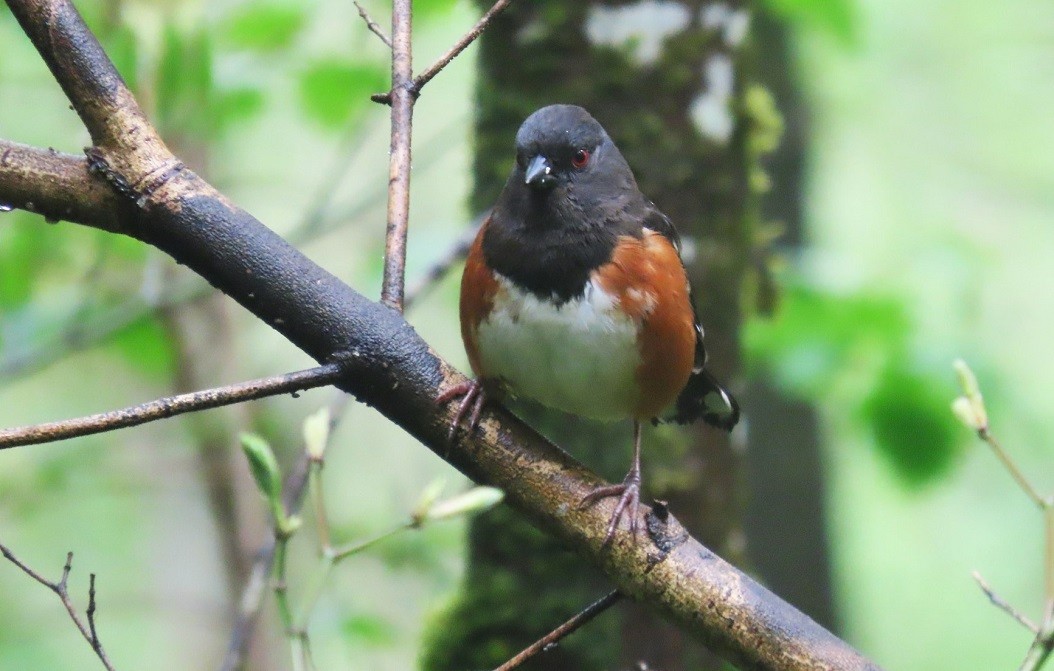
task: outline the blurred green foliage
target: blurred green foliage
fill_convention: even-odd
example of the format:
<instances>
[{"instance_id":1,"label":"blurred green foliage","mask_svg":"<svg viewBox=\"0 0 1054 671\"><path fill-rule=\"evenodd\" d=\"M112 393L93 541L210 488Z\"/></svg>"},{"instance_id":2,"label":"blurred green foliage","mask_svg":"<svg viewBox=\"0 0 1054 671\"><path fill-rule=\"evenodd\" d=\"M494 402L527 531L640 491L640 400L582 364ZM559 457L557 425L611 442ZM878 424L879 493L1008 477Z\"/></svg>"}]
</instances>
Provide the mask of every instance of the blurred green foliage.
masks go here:
<instances>
[{"instance_id":1,"label":"blurred green foliage","mask_svg":"<svg viewBox=\"0 0 1054 671\"><path fill-rule=\"evenodd\" d=\"M788 391L826 407L855 415L877 448L905 486L915 487L935 481L953 465L963 443L947 404L953 395L946 362L926 351L919 342L906 299L863 292L840 295L797 282L787 286L775 317L753 319L744 330L744 345L752 376L770 374Z\"/></svg>"},{"instance_id":2,"label":"blurred green foliage","mask_svg":"<svg viewBox=\"0 0 1054 671\"><path fill-rule=\"evenodd\" d=\"M858 19L855 0L762 0L762 4L775 14L794 24L826 33L832 36L845 46L855 44L859 30L857 25Z\"/></svg>"},{"instance_id":3,"label":"blurred green foliage","mask_svg":"<svg viewBox=\"0 0 1054 671\"><path fill-rule=\"evenodd\" d=\"M299 88L301 100L305 113L312 119L331 129L343 128L354 113L373 103L368 99L371 94L384 92L387 88L388 76L386 68L380 64L362 64L347 60L332 58L309 63L300 76Z\"/></svg>"},{"instance_id":4,"label":"blurred green foliage","mask_svg":"<svg viewBox=\"0 0 1054 671\"><path fill-rule=\"evenodd\" d=\"M115 333L110 343L123 360L142 373L156 379L164 379L176 369L176 354L168 333L154 315L147 315Z\"/></svg>"},{"instance_id":5,"label":"blurred green foliage","mask_svg":"<svg viewBox=\"0 0 1054 671\"><path fill-rule=\"evenodd\" d=\"M49 270L48 265L62 263L62 258L54 254L47 238L39 234L39 222L31 221L29 216L12 213L3 215L12 220L7 222L4 243L0 248L0 306L6 314L23 304L32 296L35 283L42 281L45 273Z\"/></svg>"},{"instance_id":6,"label":"blurred green foliage","mask_svg":"<svg viewBox=\"0 0 1054 671\"><path fill-rule=\"evenodd\" d=\"M816 109L814 181L810 229L819 254L847 253L869 290L835 292L798 280L789 282L778 317L749 324L746 345L753 374L775 374L785 389L818 402L831 422L832 541L841 562L840 604L855 642L891 669L1000 668L1028 641L975 591L967 572L978 565L1019 603L1035 594L1040 559L1012 550L1030 544L1031 512L981 449L975 463L950 474L968 432L956 429L947 405L954 395L948 363L964 346L982 371L998 419L1027 451L1033 473L1049 463L1044 291L1050 241L1049 90L1043 79L1050 51L1036 28L1049 24L1049 2L980 3L835 0L763 0L764 5L794 24L805 59L801 74ZM139 430L28 451L5 451L1 479L3 536L53 577L67 549L78 551L74 578L100 572L103 634L123 667L212 667L226 632L216 622L225 585L215 574L216 552L191 449L173 420ZM337 39L321 40L331 13L350 3L202 3L200 16L175 15L177 4L77 0L77 6L168 138L179 134L220 154L230 176L290 199L243 157L267 140L231 141L232 131L270 119L268 129L296 135L311 163L328 162L331 137L368 110L367 95L388 88L384 49L349 10ZM170 392L168 377L178 363L163 326L149 315L153 298L167 287L147 265L158 258L137 241L72 226L44 226L34 214L0 213L0 369L28 379L3 378L1 410L10 425L103 409ZM380 545L370 559L400 575L380 586L374 573L340 593L340 631L361 661L373 647L394 650L377 668L407 668L416 642L418 614L400 602L393 616L390 586L412 572L417 606L450 585L457 570L458 534L438 528ZM361 414L332 459L355 486L330 488L340 528L367 531L405 511L391 492L414 477L427 482L436 461L384 427L384 459L364 443L377 439L376 418ZM0 6L0 102L0 126L5 139L12 124L30 142L76 152L86 137L7 10ZM10 607L0 610L0 668L92 668L96 663L51 596L9 567L0 566L0 586ZM366 235L326 245L332 267L380 270L379 256ZM943 255L961 238L980 250L955 274L916 260L938 246ZM864 437L907 489L943 482L903 501L846 433ZM453 0L415 0L416 37L459 7ZM430 87L422 109L439 95L444 106L469 95L446 80ZM466 11L449 30L417 55L438 53L475 18ZM244 197L244 204L268 222L289 219L289 212ZM277 434L288 420L263 403L258 424ZM419 320L422 330L453 319L449 304ZM270 350L256 334L246 340L246 359ZM917 613L920 625L904 638L904 604ZM49 369L16 365L25 354L33 361L71 360ZM444 240L443 230L420 228L410 241ZM99 342L97 334L106 332L105 347L75 359L68 354ZM939 336L922 332L921 317L946 328ZM384 2L368 5L380 24L388 24ZM362 475L381 461L395 475ZM444 344L443 355L459 355L455 334ZM934 342L952 331L968 334L953 343ZM194 584L171 582L190 571ZM39 126L55 138L24 132ZM441 190L459 191L452 178Z\"/></svg>"},{"instance_id":7,"label":"blurred green foliage","mask_svg":"<svg viewBox=\"0 0 1054 671\"><path fill-rule=\"evenodd\" d=\"M373 647L383 647L390 646L396 643L397 639L396 633L397 627L390 622L372 613L364 614L351 614L344 618L341 624L342 633L351 645L365 645Z\"/></svg>"},{"instance_id":8,"label":"blurred green foliage","mask_svg":"<svg viewBox=\"0 0 1054 671\"><path fill-rule=\"evenodd\" d=\"M263 53L271 53L288 48L303 28L307 18L305 6L292 3L248 3L235 8L221 27L221 39L223 43L234 48Z\"/></svg>"}]
</instances>

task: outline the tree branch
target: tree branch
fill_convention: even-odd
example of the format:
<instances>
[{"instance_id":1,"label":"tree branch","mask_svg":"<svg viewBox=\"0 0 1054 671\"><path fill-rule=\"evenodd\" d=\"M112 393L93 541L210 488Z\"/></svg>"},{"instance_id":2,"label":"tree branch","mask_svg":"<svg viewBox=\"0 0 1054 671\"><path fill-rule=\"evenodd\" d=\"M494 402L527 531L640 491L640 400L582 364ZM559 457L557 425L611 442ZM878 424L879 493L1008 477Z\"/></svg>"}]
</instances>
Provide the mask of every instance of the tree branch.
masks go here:
<instances>
[{"instance_id":1,"label":"tree branch","mask_svg":"<svg viewBox=\"0 0 1054 671\"><path fill-rule=\"evenodd\" d=\"M89 603L87 612L88 626L86 627L80 618L68 592L68 580L72 567L73 552L68 552L62 575L58 582L53 582L47 579L20 560L4 545L0 543L0 553L7 559L35 581L49 589L58 596L73 622L82 635L92 648L106 669L115 671L96 633L94 621L95 605L95 574L90 574Z\"/></svg>"},{"instance_id":2,"label":"tree branch","mask_svg":"<svg viewBox=\"0 0 1054 671\"><path fill-rule=\"evenodd\" d=\"M578 629L615 604L623 596L616 590L609 593L586 608L526 648L493 671L509 671L521 667L523 663L555 646L558 642Z\"/></svg>"},{"instance_id":3,"label":"tree branch","mask_svg":"<svg viewBox=\"0 0 1054 671\"><path fill-rule=\"evenodd\" d=\"M984 579L979 572L974 571L972 576L991 603L998 608L1006 613L1035 635L1039 633L1039 627L1026 616L1015 608L1003 598L997 594L994 590Z\"/></svg>"},{"instance_id":4,"label":"tree branch","mask_svg":"<svg viewBox=\"0 0 1054 671\"><path fill-rule=\"evenodd\" d=\"M391 115L391 138L389 172L388 210L384 270L382 282L381 301L390 307L402 312L405 275L406 242L408 229L412 123L413 108L416 96L412 88L412 0L393 0L392 37L392 87L390 95Z\"/></svg>"},{"instance_id":5,"label":"tree branch","mask_svg":"<svg viewBox=\"0 0 1054 671\"><path fill-rule=\"evenodd\" d=\"M118 220L118 198L106 184L90 175L84 158L47 149L40 149L0 139L0 191L4 204L43 215L48 221L69 220L113 232L121 232Z\"/></svg>"},{"instance_id":6,"label":"tree branch","mask_svg":"<svg viewBox=\"0 0 1054 671\"><path fill-rule=\"evenodd\" d=\"M360 16L366 24L367 28L373 33L390 49L393 47L391 39L385 34L379 24L377 24L358 1L354 0L353 3L357 9Z\"/></svg>"},{"instance_id":7,"label":"tree branch","mask_svg":"<svg viewBox=\"0 0 1054 671\"><path fill-rule=\"evenodd\" d=\"M491 20L509 6L513 0L498 0L479 20L475 25L444 54L435 62L415 78L413 82L415 92L418 96L422 88L430 81L457 56L481 35Z\"/></svg>"},{"instance_id":8,"label":"tree branch","mask_svg":"<svg viewBox=\"0 0 1054 671\"><path fill-rule=\"evenodd\" d=\"M631 543L621 535L607 548L602 544L614 502L604 501L582 511L577 503L601 482L598 477L501 407L485 411L478 430L450 445L445 437L454 408L435 406L438 391L466 378L438 357L396 310L370 301L327 273L179 163L156 138L103 52L68 2L61 0L6 0L99 143L106 144L95 165L135 207L130 208L128 234L161 249L202 276L321 363L341 360L347 373L337 385L372 406L475 481L504 489L507 501L528 518L602 568L624 595L646 602L744 670L873 670L879 667L691 538L672 516L650 513L644 505L647 534Z\"/></svg>"},{"instance_id":9,"label":"tree branch","mask_svg":"<svg viewBox=\"0 0 1054 671\"><path fill-rule=\"evenodd\" d=\"M342 367L337 364L328 364L316 368L158 399L139 405L80 418L0 430L0 450L20 446L52 442L134 426L186 413L287 393L295 393L299 391L332 384L343 375Z\"/></svg>"}]
</instances>

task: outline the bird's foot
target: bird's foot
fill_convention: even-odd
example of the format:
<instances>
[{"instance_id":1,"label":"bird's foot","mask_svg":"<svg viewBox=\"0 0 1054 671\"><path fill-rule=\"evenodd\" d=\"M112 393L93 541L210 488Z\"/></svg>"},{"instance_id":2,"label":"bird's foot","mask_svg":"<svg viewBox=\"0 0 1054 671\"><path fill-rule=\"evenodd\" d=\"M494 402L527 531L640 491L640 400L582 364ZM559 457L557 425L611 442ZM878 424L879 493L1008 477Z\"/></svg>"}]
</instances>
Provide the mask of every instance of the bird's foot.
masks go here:
<instances>
[{"instance_id":1,"label":"bird's foot","mask_svg":"<svg viewBox=\"0 0 1054 671\"><path fill-rule=\"evenodd\" d=\"M436 399L437 405L444 404L456 398L462 399L449 426L448 439L452 441L460 424L464 421L466 413L471 409L471 413L466 428L471 433L478 425L482 409L487 398L482 383L478 380L470 380L450 387L441 392Z\"/></svg>"},{"instance_id":2,"label":"bird's foot","mask_svg":"<svg viewBox=\"0 0 1054 671\"><path fill-rule=\"evenodd\" d=\"M620 519L626 511L629 515L629 526L632 537L635 541L638 532L639 504L641 477L638 469L632 469L621 484L598 487L585 496L578 505L580 509L585 508L604 498L618 496L619 498L611 517L607 532L603 543L604 547L610 543L619 524Z\"/></svg>"}]
</instances>

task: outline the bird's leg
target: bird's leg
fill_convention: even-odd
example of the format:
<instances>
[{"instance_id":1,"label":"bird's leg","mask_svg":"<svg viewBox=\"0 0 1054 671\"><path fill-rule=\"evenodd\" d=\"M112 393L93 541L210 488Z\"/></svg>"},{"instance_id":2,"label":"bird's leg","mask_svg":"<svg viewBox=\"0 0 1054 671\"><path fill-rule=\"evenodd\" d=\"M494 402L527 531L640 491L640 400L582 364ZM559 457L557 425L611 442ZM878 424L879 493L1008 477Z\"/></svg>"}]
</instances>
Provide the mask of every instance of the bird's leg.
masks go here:
<instances>
[{"instance_id":1,"label":"bird's leg","mask_svg":"<svg viewBox=\"0 0 1054 671\"><path fill-rule=\"evenodd\" d=\"M458 427L463 421L467 412L472 409L466 429L471 433L478 425L483 405L486 400L486 395L481 381L475 379L466 381L450 387L441 392L436 399L437 405L445 403L459 397L462 399L451 422L448 435L448 440L453 440Z\"/></svg>"},{"instance_id":2,"label":"bird's leg","mask_svg":"<svg viewBox=\"0 0 1054 671\"><path fill-rule=\"evenodd\" d=\"M621 484L598 487L585 496L580 503L579 508L587 507L601 499L614 496L620 496L612 515L604 541L604 545L610 543L618 526L621 516L628 510L630 517L630 531L635 540L638 529L638 518L641 477L640 457L641 447L641 424L639 420L634 420L634 453L632 465L624 480Z\"/></svg>"}]
</instances>

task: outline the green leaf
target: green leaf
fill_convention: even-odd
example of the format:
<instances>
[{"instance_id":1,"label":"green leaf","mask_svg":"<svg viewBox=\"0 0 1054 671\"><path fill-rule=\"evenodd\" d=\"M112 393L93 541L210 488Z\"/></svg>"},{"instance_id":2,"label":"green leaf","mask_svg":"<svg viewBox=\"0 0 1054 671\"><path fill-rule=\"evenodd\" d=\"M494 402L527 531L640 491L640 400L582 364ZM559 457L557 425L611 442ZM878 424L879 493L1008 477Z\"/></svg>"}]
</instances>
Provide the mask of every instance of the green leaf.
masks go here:
<instances>
[{"instance_id":1,"label":"green leaf","mask_svg":"<svg viewBox=\"0 0 1054 671\"><path fill-rule=\"evenodd\" d=\"M358 614L347 617L342 624L342 629L346 637L359 643L374 647L383 647L393 645L397 639L396 628L389 622L375 615Z\"/></svg>"},{"instance_id":2,"label":"green leaf","mask_svg":"<svg viewBox=\"0 0 1054 671\"><path fill-rule=\"evenodd\" d=\"M235 48L261 52L271 52L280 50L289 46L306 23L306 13L303 7L295 4L279 3L256 4L250 3L241 7L227 19L226 23L221 29L222 41Z\"/></svg>"},{"instance_id":3,"label":"green leaf","mask_svg":"<svg viewBox=\"0 0 1054 671\"><path fill-rule=\"evenodd\" d=\"M251 88L240 88L227 91L218 92L213 106L213 119L217 132L222 132L228 129L248 120L263 110L265 102L264 95L260 90Z\"/></svg>"},{"instance_id":4,"label":"green leaf","mask_svg":"<svg viewBox=\"0 0 1054 671\"><path fill-rule=\"evenodd\" d=\"M268 442L258 435L243 432L239 437L243 450L248 460L252 474L260 492L269 503L273 510L282 510L281 491L282 487L281 474L274 454ZM276 522L281 523L281 515L275 514Z\"/></svg>"},{"instance_id":5,"label":"green leaf","mask_svg":"<svg viewBox=\"0 0 1054 671\"><path fill-rule=\"evenodd\" d=\"M428 21L446 14L450 12L457 4L457 0L414 0L413 7L413 17L415 22Z\"/></svg>"},{"instance_id":6,"label":"green leaf","mask_svg":"<svg viewBox=\"0 0 1054 671\"><path fill-rule=\"evenodd\" d=\"M833 36L845 46L852 46L857 40L858 26L857 10L854 0L764 0L764 4L773 12L787 20L808 28L818 29Z\"/></svg>"},{"instance_id":7,"label":"green leaf","mask_svg":"<svg viewBox=\"0 0 1054 671\"><path fill-rule=\"evenodd\" d=\"M385 68L378 65L358 64L336 59L328 59L311 64L301 75L300 84L301 101L308 116L329 128L337 128L345 124L354 112L365 107L371 94L388 89L388 74Z\"/></svg>"},{"instance_id":8,"label":"green leaf","mask_svg":"<svg viewBox=\"0 0 1054 671\"><path fill-rule=\"evenodd\" d=\"M872 353L877 358L885 358L890 352L906 350L911 333L911 325L904 302L891 297L868 294L836 295L809 286L792 284L787 287L777 315L770 319L753 319L744 326L744 343L748 364L756 374L762 369L773 372L784 388L811 397L824 396L851 356L860 358Z\"/></svg>"},{"instance_id":9,"label":"green leaf","mask_svg":"<svg viewBox=\"0 0 1054 671\"><path fill-rule=\"evenodd\" d=\"M329 407L323 407L307 417L302 424L302 432L306 451L311 460L322 461L329 440L331 425L331 413Z\"/></svg>"},{"instance_id":10,"label":"green leaf","mask_svg":"<svg viewBox=\"0 0 1054 671\"><path fill-rule=\"evenodd\" d=\"M961 441L956 420L948 410L948 399L951 395L948 385L940 383L940 375L928 376L921 375L898 362L884 370L872 392L862 405L863 417L873 436L877 447L903 483L913 487L921 486L936 480L950 469L960 451Z\"/></svg>"},{"instance_id":11,"label":"green leaf","mask_svg":"<svg viewBox=\"0 0 1054 671\"><path fill-rule=\"evenodd\" d=\"M447 499L435 503L429 506L422 517L422 521L435 521L476 514L492 508L504 499L504 491L493 487L479 486Z\"/></svg>"}]
</instances>

